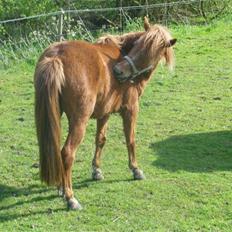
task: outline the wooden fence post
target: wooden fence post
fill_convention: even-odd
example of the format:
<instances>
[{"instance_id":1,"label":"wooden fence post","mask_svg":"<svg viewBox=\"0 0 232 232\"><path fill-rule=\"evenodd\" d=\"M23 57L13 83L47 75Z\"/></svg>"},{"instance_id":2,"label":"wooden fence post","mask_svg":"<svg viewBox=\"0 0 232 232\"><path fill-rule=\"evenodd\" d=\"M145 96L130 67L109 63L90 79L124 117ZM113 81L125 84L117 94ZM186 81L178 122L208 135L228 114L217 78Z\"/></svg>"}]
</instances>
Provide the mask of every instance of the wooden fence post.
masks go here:
<instances>
[{"instance_id":1,"label":"wooden fence post","mask_svg":"<svg viewBox=\"0 0 232 232\"><path fill-rule=\"evenodd\" d=\"M58 33L59 41L62 41L64 39L63 34L63 28L64 14L65 13L63 9L61 7L61 13L59 18Z\"/></svg>"},{"instance_id":2,"label":"wooden fence post","mask_svg":"<svg viewBox=\"0 0 232 232\"><path fill-rule=\"evenodd\" d=\"M149 17L148 4L149 6L148 0L145 1L146 5L146 9L145 7L146 11L146 17L150 18Z\"/></svg>"},{"instance_id":3,"label":"wooden fence post","mask_svg":"<svg viewBox=\"0 0 232 232\"><path fill-rule=\"evenodd\" d=\"M120 0L120 33L122 34L124 29L123 26L123 17L122 12L123 14L122 9L123 11L122 6L122 0Z\"/></svg>"}]
</instances>

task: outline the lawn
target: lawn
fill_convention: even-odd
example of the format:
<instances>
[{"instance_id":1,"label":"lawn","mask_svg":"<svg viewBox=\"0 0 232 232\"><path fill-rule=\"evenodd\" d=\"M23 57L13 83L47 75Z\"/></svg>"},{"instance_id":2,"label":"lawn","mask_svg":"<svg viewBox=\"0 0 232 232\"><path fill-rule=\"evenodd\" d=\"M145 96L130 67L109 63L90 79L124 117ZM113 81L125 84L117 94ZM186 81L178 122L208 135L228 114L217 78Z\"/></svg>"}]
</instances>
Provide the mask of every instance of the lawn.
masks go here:
<instances>
[{"instance_id":1,"label":"lawn","mask_svg":"<svg viewBox=\"0 0 232 232\"><path fill-rule=\"evenodd\" d=\"M223 20L207 26L171 26L171 32L179 40L175 47L176 59L176 72L170 73L160 66L145 91L140 102L140 111L137 127L137 154L140 166L146 175L146 181L133 181L128 166L127 153L122 128L122 123L119 115L112 115L102 162L105 179L100 182L91 182L91 162L94 150L95 120L90 120L84 140L77 153L73 173L73 181L75 194L83 207L83 211L68 211L65 202L58 196L55 188L45 186L40 183L37 166L38 160L38 149L35 135L34 112L33 65L23 62L0 71L0 231L152 231L232 231L232 67L232 24L230 20ZM63 118L63 141L66 135L67 119Z\"/></svg>"}]
</instances>

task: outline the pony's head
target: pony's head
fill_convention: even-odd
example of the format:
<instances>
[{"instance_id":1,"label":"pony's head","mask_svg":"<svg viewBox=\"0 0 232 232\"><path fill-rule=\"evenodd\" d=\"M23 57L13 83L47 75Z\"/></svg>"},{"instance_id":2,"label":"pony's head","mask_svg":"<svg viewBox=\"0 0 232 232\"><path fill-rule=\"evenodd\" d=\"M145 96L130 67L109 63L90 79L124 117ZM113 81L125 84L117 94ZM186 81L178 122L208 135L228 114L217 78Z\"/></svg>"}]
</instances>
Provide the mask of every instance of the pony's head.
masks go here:
<instances>
[{"instance_id":1,"label":"pony's head","mask_svg":"<svg viewBox=\"0 0 232 232\"><path fill-rule=\"evenodd\" d=\"M144 25L145 33L141 34L141 35L134 43L132 48L128 54L124 58L122 61L115 65L113 70L115 74L120 81L128 80L129 79L133 79L143 74L150 73L155 69L160 60L164 58L164 59L169 67L173 67L174 59L172 46L176 43L176 39L172 38L168 30L164 27L160 25L151 25L146 17L144 19Z\"/></svg>"}]
</instances>

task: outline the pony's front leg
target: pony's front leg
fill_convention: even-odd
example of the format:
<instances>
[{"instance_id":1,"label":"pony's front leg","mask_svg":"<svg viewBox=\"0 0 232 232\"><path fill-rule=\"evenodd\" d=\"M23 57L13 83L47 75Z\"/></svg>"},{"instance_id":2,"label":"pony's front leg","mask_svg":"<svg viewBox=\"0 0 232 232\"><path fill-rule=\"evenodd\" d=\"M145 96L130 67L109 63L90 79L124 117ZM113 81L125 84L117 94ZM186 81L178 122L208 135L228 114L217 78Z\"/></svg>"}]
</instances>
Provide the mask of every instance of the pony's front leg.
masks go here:
<instances>
[{"instance_id":1,"label":"pony's front leg","mask_svg":"<svg viewBox=\"0 0 232 232\"><path fill-rule=\"evenodd\" d=\"M123 119L123 123L124 131L125 136L127 145L129 162L129 168L132 170L134 179L139 180L145 179L145 177L142 170L139 169L138 166L136 158L135 147L135 129L137 116L138 108L138 104L134 104L136 105L129 107L131 108L124 108L121 114Z\"/></svg>"},{"instance_id":2,"label":"pony's front leg","mask_svg":"<svg viewBox=\"0 0 232 232\"><path fill-rule=\"evenodd\" d=\"M107 124L109 117L109 115L107 115L100 119L97 119L97 127L96 138L95 142L96 146L94 157L92 161L92 169L93 167L92 178L94 180L100 180L104 179L104 177L100 168L100 161L102 150L105 144L106 140L106 136Z\"/></svg>"}]
</instances>

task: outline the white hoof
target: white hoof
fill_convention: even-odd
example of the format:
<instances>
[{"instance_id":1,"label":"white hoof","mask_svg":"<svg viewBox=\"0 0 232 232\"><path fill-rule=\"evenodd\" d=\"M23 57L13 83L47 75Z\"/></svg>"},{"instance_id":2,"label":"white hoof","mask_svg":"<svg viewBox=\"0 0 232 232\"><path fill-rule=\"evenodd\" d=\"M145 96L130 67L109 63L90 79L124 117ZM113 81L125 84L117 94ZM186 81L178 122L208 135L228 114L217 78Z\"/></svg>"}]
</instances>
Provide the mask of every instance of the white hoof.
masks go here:
<instances>
[{"instance_id":1,"label":"white hoof","mask_svg":"<svg viewBox=\"0 0 232 232\"><path fill-rule=\"evenodd\" d=\"M73 210L81 210L82 208L82 207L78 201L73 197L74 198L72 198L67 201L68 209Z\"/></svg>"},{"instance_id":2,"label":"white hoof","mask_svg":"<svg viewBox=\"0 0 232 232\"><path fill-rule=\"evenodd\" d=\"M93 169L92 175L92 179L95 180L103 180L104 178L103 174L102 173L101 169L97 168L98 169Z\"/></svg>"},{"instance_id":3,"label":"white hoof","mask_svg":"<svg viewBox=\"0 0 232 232\"><path fill-rule=\"evenodd\" d=\"M144 176L143 171L137 168L135 169L133 169L132 173L133 171L133 176L135 180L141 180L145 179L145 174Z\"/></svg>"}]
</instances>

